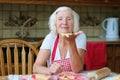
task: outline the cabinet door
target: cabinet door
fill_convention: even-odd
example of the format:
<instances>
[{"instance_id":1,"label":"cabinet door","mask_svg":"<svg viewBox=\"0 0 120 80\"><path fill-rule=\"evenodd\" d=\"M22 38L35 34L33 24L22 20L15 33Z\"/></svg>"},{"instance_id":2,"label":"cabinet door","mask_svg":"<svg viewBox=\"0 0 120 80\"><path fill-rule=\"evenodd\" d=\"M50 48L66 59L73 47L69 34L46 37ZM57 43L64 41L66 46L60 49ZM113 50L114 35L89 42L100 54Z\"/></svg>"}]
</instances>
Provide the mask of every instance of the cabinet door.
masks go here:
<instances>
[{"instance_id":1,"label":"cabinet door","mask_svg":"<svg viewBox=\"0 0 120 80\"><path fill-rule=\"evenodd\" d=\"M113 52L114 54L114 49L113 44L107 44L107 65L106 66L110 68L113 72L115 71L114 68L114 57Z\"/></svg>"},{"instance_id":2,"label":"cabinet door","mask_svg":"<svg viewBox=\"0 0 120 80\"><path fill-rule=\"evenodd\" d=\"M115 56L115 72L120 73L120 44L116 44L118 45L115 45L115 54L114 52Z\"/></svg>"}]
</instances>

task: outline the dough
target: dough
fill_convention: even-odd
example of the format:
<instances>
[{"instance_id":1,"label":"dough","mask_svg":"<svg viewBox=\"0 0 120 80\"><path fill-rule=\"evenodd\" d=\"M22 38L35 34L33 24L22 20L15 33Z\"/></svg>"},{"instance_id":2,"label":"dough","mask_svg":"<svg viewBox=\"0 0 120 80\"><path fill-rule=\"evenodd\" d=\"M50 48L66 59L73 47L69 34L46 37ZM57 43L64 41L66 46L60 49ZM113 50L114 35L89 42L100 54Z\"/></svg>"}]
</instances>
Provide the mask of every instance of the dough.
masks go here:
<instances>
[{"instance_id":1,"label":"dough","mask_svg":"<svg viewBox=\"0 0 120 80\"><path fill-rule=\"evenodd\" d=\"M61 33L62 36L70 37L69 36L73 34L71 33Z\"/></svg>"},{"instance_id":2,"label":"dough","mask_svg":"<svg viewBox=\"0 0 120 80\"><path fill-rule=\"evenodd\" d=\"M59 79L62 80L74 80L75 78L75 76L67 75L62 75L64 76L60 76Z\"/></svg>"}]
</instances>

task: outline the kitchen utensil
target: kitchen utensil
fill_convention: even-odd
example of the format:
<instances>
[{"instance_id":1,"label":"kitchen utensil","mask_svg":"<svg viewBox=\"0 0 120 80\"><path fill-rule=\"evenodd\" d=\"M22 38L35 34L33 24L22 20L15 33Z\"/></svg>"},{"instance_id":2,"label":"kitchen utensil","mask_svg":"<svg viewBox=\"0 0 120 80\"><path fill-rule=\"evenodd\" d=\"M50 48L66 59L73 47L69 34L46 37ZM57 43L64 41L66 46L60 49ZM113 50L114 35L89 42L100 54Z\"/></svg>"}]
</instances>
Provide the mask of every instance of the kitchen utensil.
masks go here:
<instances>
[{"instance_id":1,"label":"kitchen utensil","mask_svg":"<svg viewBox=\"0 0 120 80\"><path fill-rule=\"evenodd\" d=\"M106 32L105 38L110 39L118 39L119 37L119 29L118 22L119 18L111 17L112 18L107 18L103 20L102 25L103 28Z\"/></svg>"},{"instance_id":2,"label":"kitchen utensil","mask_svg":"<svg viewBox=\"0 0 120 80\"><path fill-rule=\"evenodd\" d=\"M108 67L105 67L94 71L88 74L90 75L88 75L90 78L90 80L101 80L103 78L108 77L106 76L110 75L111 71Z\"/></svg>"}]
</instances>

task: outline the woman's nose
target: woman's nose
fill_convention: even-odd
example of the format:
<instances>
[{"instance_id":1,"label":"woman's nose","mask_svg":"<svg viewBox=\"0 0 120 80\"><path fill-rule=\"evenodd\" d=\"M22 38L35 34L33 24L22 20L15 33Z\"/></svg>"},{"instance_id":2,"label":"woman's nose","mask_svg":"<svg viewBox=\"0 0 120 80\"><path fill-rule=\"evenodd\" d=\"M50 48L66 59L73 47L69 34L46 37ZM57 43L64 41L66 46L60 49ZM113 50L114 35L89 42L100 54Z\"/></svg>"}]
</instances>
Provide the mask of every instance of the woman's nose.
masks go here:
<instances>
[{"instance_id":1,"label":"woman's nose","mask_svg":"<svg viewBox=\"0 0 120 80\"><path fill-rule=\"evenodd\" d=\"M65 18L63 21L63 24L67 24L67 20Z\"/></svg>"}]
</instances>

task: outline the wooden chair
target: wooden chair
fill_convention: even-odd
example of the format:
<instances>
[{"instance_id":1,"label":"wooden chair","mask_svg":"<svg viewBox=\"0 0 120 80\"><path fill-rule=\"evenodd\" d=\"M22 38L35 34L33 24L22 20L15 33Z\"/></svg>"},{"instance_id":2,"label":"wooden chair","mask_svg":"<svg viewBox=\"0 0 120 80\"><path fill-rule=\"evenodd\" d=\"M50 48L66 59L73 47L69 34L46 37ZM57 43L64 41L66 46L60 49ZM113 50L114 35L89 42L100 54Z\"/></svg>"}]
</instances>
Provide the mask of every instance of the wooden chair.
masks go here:
<instances>
[{"instance_id":1,"label":"wooden chair","mask_svg":"<svg viewBox=\"0 0 120 80\"><path fill-rule=\"evenodd\" d=\"M35 45L34 45L37 50L39 50L40 47L44 39L39 40Z\"/></svg>"},{"instance_id":2,"label":"wooden chair","mask_svg":"<svg viewBox=\"0 0 120 80\"><path fill-rule=\"evenodd\" d=\"M37 56L38 51L33 45L26 41L18 39L8 39L0 41L0 69L1 67L0 71L0 75L4 76L2 75L15 74L21 74L23 75L28 74L32 74L32 70L34 61L35 60L35 56Z\"/></svg>"}]
</instances>

